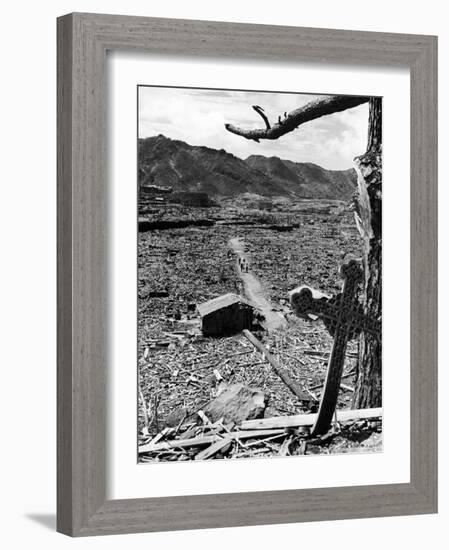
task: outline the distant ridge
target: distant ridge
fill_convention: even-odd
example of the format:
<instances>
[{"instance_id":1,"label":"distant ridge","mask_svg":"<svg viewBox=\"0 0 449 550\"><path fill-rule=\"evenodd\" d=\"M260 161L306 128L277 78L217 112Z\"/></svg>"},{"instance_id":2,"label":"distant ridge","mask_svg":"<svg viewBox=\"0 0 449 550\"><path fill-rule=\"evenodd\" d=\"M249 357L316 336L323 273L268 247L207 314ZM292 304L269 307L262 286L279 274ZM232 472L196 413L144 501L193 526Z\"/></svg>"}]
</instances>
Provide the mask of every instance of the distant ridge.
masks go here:
<instances>
[{"instance_id":1,"label":"distant ridge","mask_svg":"<svg viewBox=\"0 0 449 550\"><path fill-rule=\"evenodd\" d=\"M311 163L298 163L288 160L283 160L277 157L266 157L259 155L252 155L246 159L247 164L265 174L288 194L292 194L304 198L331 198L347 200L351 197L357 182L357 177L354 169L341 170L328 170Z\"/></svg>"},{"instance_id":2,"label":"distant ridge","mask_svg":"<svg viewBox=\"0 0 449 550\"><path fill-rule=\"evenodd\" d=\"M356 183L356 172L352 169L340 171L328 170L311 163L299 163L274 157L266 157L259 155L253 155L243 160L223 150L218 150L202 146L192 146L182 141L170 139L162 135L139 139L138 147L139 173L139 185L146 186L172 187L174 191L204 192L213 197L233 197L246 193L252 193L264 196L290 196L300 198L315 198L348 200L352 196Z\"/></svg>"}]
</instances>

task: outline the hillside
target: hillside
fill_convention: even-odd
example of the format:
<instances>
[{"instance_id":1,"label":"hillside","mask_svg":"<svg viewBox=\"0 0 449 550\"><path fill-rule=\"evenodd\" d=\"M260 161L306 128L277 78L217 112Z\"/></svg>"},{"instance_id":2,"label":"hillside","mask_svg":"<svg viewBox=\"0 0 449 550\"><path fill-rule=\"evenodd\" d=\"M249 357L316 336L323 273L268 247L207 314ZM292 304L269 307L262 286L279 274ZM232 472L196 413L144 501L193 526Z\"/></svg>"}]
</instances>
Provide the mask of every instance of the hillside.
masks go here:
<instances>
[{"instance_id":1,"label":"hillside","mask_svg":"<svg viewBox=\"0 0 449 550\"><path fill-rule=\"evenodd\" d=\"M277 157L266 157L259 155L253 155L246 159L247 164L268 176L278 187L284 189L287 194L292 194L304 198L339 199L347 200L351 197L357 182L356 174L354 168L342 171L327 170L315 164L309 163L298 163L288 160L283 160Z\"/></svg>"},{"instance_id":2,"label":"hillside","mask_svg":"<svg viewBox=\"0 0 449 550\"><path fill-rule=\"evenodd\" d=\"M161 135L139 140L139 185L144 186L154 185L165 187L172 187L174 191L189 191L204 192L211 196L234 197L244 193L252 193L264 196L293 196L301 198L322 198L347 200L351 197L356 181L355 170L335 171L326 170L316 165L308 163L296 163L275 157L251 156L247 159L243 160L223 150L217 150L202 146L192 146L184 142L167 138Z\"/></svg>"}]
</instances>

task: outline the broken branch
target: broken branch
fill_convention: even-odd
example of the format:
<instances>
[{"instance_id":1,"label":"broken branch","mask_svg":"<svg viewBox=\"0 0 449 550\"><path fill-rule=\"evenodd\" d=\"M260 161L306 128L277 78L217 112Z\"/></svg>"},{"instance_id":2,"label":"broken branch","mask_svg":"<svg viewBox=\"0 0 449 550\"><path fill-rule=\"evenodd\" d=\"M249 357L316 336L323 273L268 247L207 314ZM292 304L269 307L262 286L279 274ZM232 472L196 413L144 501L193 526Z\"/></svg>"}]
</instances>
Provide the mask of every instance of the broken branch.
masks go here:
<instances>
[{"instance_id":1,"label":"broken branch","mask_svg":"<svg viewBox=\"0 0 449 550\"><path fill-rule=\"evenodd\" d=\"M264 113L263 110L264 112L263 108L257 105L255 105L251 107L261 116L265 123L267 131L271 129L271 126L267 117Z\"/></svg>"},{"instance_id":2,"label":"broken branch","mask_svg":"<svg viewBox=\"0 0 449 550\"><path fill-rule=\"evenodd\" d=\"M291 112L282 120L270 127L265 115L253 105L253 107L264 120L267 127L264 129L246 129L235 126L229 123L225 124L225 128L230 132L243 137L257 142L261 139L267 139L274 140L294 130L299 126L305 123L320 117L352 108L369 101L369 97L351 96L327 96L311 102Z\"/></svg>"}]
</instances>

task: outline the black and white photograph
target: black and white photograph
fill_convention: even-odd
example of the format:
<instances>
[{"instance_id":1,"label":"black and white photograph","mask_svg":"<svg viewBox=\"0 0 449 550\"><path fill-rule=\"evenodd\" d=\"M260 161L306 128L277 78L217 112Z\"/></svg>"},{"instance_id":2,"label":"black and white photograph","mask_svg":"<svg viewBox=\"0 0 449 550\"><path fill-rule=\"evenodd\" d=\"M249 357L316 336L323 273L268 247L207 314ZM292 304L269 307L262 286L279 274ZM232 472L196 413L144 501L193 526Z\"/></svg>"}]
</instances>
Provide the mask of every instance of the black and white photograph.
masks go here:
<instances>
[{"instance_id":1,"label":"black and white photograph","mask_svg":"<svg viewBox=\"0 0 449 550\"><path fill-rule=\"evenodd\" d=\"M447 295L437 287L449 277L444 238L449 232L449 185L438 185L438 172L449 144L446 97L449 93L449 44L445 3L431 0L419 9L384 0L368 11L358 2L221 2L169 0L162 2L60 0L56 2L9 2L3 11L2 50L2 245L2 416L2 536L6 548L73 550L74 538L88 550L121 550L124 545L162 550L271 550L285 543L313 550L341 550L358 543L366 550L388 550L397 539L407 550L440 549L449 521L449 477L441 466L449 459L449 440L444 433L445 391L449 386L449 352L443 337L449 330Z\"/></svg>"},{"instance_id":2,"label":"black and white photograph","mask_svg":"<svg viewBox=\"0 0 449 550\"><path fill-rule=\"evenodd\" d=\"M382 98L297 92L184 88L138 85L138 221L137 271L138 275L137 409L138 463L203 460L224 460L382 452Z\"/></svg>"}]
</instances>

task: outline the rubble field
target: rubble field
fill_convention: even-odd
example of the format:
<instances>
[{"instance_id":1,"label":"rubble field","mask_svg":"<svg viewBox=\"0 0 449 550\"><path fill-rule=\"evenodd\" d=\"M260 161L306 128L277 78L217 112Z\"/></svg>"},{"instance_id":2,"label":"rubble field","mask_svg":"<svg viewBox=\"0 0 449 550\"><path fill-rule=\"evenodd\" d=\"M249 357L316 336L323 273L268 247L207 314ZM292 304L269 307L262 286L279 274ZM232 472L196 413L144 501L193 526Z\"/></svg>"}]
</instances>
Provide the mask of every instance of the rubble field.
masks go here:
<instances>
[{"instance_id":1,"label":"rubble field","mask_svg":"<svg viewBox=\"0 0 449 550\"><path fill-rule=\"evenodd\" d=\"M212 418L203 411L228 388L240 385L262 391L264 401L263 417L267 418L316 412L326 371L332 340L321 321L306 321L293 316L289 305L287 292L304 283L332 296L341 290L340 265L350 259L361 257L362 246L350 207L341 201L281 200L272 202L269 209L257 209L250 201L222 200L220 207L202 208L175 206L145 209L142 215L148 220L186 220L207 219L213 221L213 225L140 231L138 237L138 362L139 396L138 428L139 462L186 460L202 458L236 458L343 452L375 452L381 450L381 422L361 419L354 423L343 425L336 424L325 438L309 438L303 429L285 429L279 433L243 436L243 428L235 423ZM260 280L274 310L285 316L288 322L286 328L268 332L260 330L256 336L296 383L310 395L310 402L302 401L283 383L264 356L241 334L219 338L203 338L196 305L229 292L243 294L236 258L228 243L236 236L242 239L252 273ZM357 340L349 342L338 409L350 409L357 364ZM187 437L199 444L177 447ZM215 448L209 456L204 447L208 441Z\"/></svg>"}]
</instances>

